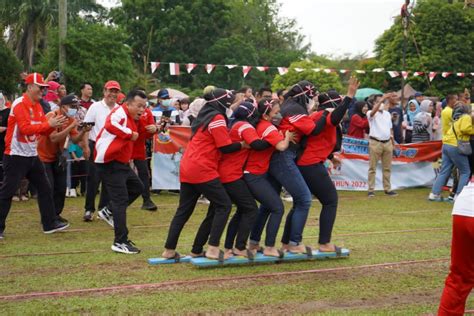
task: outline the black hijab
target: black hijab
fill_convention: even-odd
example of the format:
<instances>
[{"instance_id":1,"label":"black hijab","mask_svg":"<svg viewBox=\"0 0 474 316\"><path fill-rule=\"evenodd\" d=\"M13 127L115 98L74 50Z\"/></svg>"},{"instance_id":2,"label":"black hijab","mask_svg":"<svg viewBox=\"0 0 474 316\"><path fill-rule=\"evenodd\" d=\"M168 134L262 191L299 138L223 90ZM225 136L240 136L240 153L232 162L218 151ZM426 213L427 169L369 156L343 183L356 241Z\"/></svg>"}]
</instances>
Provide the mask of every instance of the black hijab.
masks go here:
<instances>
[{"instance_id":1,"label":"black hijab","mask_svg":"<svg viewBox=\"0 0 474 316\"><path fill-rule=\"evenodd\" d=\"M301 114L308 114L307 104L317 93L314 85L310 82L306 80L302 80L293 86L284 96L285 100L281 106L281 113L283 117L296 115Z\"/></svg>"},{"instance_id":2,"label":"black hijab","mask_svg":"<svg viewBox=\"0 0 474 316\"><path fill-rule=\"evenodd\" d=\"M227 118L226 111L234 101L235 97L230 91L223 89L219 88L215 88L203 96L206 101L206 103L199 112L195 120L194 118L191 128L192 132L191 138L193 137L199 128L206 129L214 117L219 114L223 115L227 124Z\"/></svg>"},{"instance_id":3,"label":"black hijab","mask_svg":"<svg viewBox=\"0 0 474 316\"><path fill-rule=\"evenodd\" d=\"M234 111L233 116L234 120L232 121L231 126L240 121L245 121L249 122L252 126L256 126L260 119L260 115L258 110L253 103L252 103L245 101L241 103L240 103L236 110Z\"/></svg>"},{"instance_id":4,"label":"black hijab","mask_svg":"<svg viewBox=\"0 0 474 316\"><path fill-rule=\"evenodd\" d=\"M330 90L326 93L323 93L318 95L318 101L319 105L318 107L318 111L324 110L328 108L335 108L340 105L343 99L335 90Z\"/></svg>"},{"instance_id":5,"label":"black hijab","mask_svg":"<svg viewBox=\"0 0 474 316\"><path fill-rule=\"evenodd\" d=\"M367 115L363 113L362 110L366 104L366 102L364 101L357 101L354 106L354 114L356 114L363 118L367 117L365 116Z\"/></svg>"}]
</instances>

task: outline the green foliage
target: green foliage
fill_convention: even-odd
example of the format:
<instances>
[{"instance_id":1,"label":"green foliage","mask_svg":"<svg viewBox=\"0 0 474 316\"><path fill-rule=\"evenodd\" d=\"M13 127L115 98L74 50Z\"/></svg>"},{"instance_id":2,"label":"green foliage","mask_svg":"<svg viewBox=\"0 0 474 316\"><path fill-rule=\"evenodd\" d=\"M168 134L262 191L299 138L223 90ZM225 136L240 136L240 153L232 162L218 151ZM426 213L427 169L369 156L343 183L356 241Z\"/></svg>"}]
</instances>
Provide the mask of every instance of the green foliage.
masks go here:
<instances>
[{"instance_id":1,"label":"green foliage","mask_svg":"<svg viewBox=\"0 0 474 316\"><path fill-rule=\"evenodd\" d=\"M126 37L123 31L118 28L101 24L92 24L78 21L74 25L70 25L68 29L68 34L66 42L67 61L64 73L68 90L78 93L80 84L85 81L91 82L97 95L101 95L102 88L105 82L109 80L118 80L125 92L132 84L136 84L136 76L133 67L130 48L124 44ZM58 43L57 30L53 30L49 39L49 45L36 70L46 73L58 68Z\"/></svg>"},{"instance_id":2,"label":"green foliage","mask_svg":"<svg viewBox=\"0 0 474 316\"><path fill-rule=\"evenodd\" d=\"M373 88L378 89L383 91L387 89L389 84L387 79L387 75L385 72L381 73L376 72L375 74L372 70L377 68L381 68L380 62L378 60L371 58L373 59L366 59L359 61L357 69L361 70L365 70L367 72L364 74L358 74L354 75L360 80L360 88Z\"/></svg>"},{"instance_id":3,"label":"green foliage","mask_svg":"<svg viewBox=\"0 0 474 316\"><path fill-rule=\"evenodd\" d=\"M285 89L290 87L299 81L303 80L307 80L313 83L319 91L326 91L330 89L334 89L340 92L344 89L338 74L333 72L329 73L321 71L317 72L312 69L315 68L325 68L327 67L316 62L304 60L292 63L289 68L288 73L284 75L277 75L272 83L272 87L274 90L281 89ZM294 68L302 68L306 70L301 72L297 72Z\"/></svg>"},{"instance_id":4,"label":"green foliage","mask_svg":"<svg viewBox=\"0 0 474 316\"><path fill-rule=\"evenodd\" d=\"M414 17L408 33L406 61L406 70L412 71L433 71L440 72L445 71L470 73L474 68L474 52L472 48L474 44L474 10L463 9L463 3L455 3L451 4L442 0L420 0L414 10ZM400 70L402 66L403 41L404 37L400 19L398 18L393 26L382 35L376 42L376 49L377 57L384 68L390 70ZM447 78L436 77L432 82L430 87L427 77L409 77L408 82L416 89L435 95L444 95L448 93L461 91L472 84L469 78L462 79L452 75ZM400 88L400 78L389 80L389 88Z\"/></svg>"},{"instance_id":5,"label":"green foliage","mask_svg":"<svg viewBox=\"0 0 474 316\"><path fill-rule=\"evenodd\" d=\"M22 69L21 63L19 61L12 50L8 48L4 42L0 40L0 60L2 61L2 65L0 68L0 90L7 94L11 94L17 91L17 84L19 79L19 75Z\"/></svg>"}]
</instances>

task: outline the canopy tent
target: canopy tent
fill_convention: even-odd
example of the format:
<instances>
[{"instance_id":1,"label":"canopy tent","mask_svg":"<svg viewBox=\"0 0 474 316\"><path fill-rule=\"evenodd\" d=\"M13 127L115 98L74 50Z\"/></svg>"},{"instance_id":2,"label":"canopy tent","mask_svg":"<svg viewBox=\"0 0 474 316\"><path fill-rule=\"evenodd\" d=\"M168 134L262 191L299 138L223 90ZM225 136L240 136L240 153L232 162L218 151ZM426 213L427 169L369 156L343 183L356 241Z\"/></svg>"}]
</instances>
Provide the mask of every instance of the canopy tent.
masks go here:
<instances>
[{"instance_id":1,"label":"canopy tent","mask_svg":"<svg viewBox=\"0 0 474 316\"><path fill-rule=\"evenodd\" d=\"M383 94L383 92L379 90L371 88L362 88L357 90L355 95L356 99L360 101L364 101L368 96L375 94Z\"/></svg>"}]
</instances>

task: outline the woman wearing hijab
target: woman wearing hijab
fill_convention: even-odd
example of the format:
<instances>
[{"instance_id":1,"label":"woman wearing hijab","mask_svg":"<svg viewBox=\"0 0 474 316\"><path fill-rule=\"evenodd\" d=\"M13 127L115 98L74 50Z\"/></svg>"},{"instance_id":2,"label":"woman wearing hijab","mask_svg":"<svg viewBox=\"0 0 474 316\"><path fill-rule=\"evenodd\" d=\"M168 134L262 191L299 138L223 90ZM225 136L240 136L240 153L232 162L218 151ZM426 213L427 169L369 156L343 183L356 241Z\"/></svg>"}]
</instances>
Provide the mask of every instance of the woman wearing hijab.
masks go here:
<instances>
[{"instance_id":1,"label":"woman wearing hijab","mask_svg":"<svg viewBox=\"0 0 474 316\"><path fill-rule=\"evenodd\" d=\"M432 140L433 126L432 114L433 108L433 102L429 100L423 100L420 105L420 112L414 117L413 124L412 143L416 143L428 141Z\"/></svg>"},{"instance_id":2,"label":"woman wearing hijab","mask_svg":"<svg viewBox=\"0 0 474 316\"><path fill-rule=\"evenodd\" d=\"M368 120L366 114L368 110L368 104L364 101L357 101L355 105L354 113L351 118L348 131L348 136L356 138L364 139L366 134L368 134L369 130L369 125Z\"/></svg>"},{"instance_id":3,"label":"woman wearing hijab","mask_svg":"<svg viewBox=\"0 0 474 316\"><path fill-rule=\"evenodd\" d=\"M298 160L297 164L312 194L315 195L322 205L319 221L319 252L333 252L340 253L340 248L330 243L333 226L335 221L338 202L337 191L324 164L327 159L332 159L332 155L337 144L337 130L353 99L359 85L358 79L350 78L348 92L344 98L335 92L320 94L318 98L319 102L319 106L317 111L311 115L311 119L318 121L321 117L325 117L326 123L322 132L316 136L308 136L304 151L302 155Z\"/></svg>"},{"instance_id":4,"label":"woman wearing hijab","mask_svg":"<svg viewBox=\"0 0 474 316\"><path fill-rule=\"evenodd\" d=\"M419 105L417 101L415 99L411 100L410 100L408 106L407 104L406 113L404 116L405 138L405 142L407 143L411 143L412 141L413 129L413 125L415 117L420 111Z\"/></svg>"},{"instance_id":5,"label":"woman wearing hijab","mask_svg":"<svg viewBox=\"0 0 474 316\"><path fill-rule=\"evenodd\" d=\"M460 153L458 146L458 141L469 141L470 136L474 135L473 118L471 111L471 106L460 104L455 107L453 111L453 123L446 133L443 137L442 156L442 162L441 169L436 179L428 198L431 201L441 201L445 200L441 196L442 187L447 181L451 173L453 166L457 167L459 171L459 180L456 192L456 196L460 193L469 180L470 172L469 160L467 155Z\"/></svg>"},{"instance_id":6,"label":"woman wearing hijab","mask_svg":"<svg viewBox=\"0 0 474 316\"><path fill-rule=\"evenodd\" d=\"M285 95L285 100L281 107L282 119L278 129L284 134L289 131L294 133L294 143L291 143L287 150L275 152L271 158L269 170L270 175L276 179L289 193L293 199L293 207L286 220L285 229L288 232L282 240L283 248L291 252L298 253L309 253L313 251L302 243L303 233L312 199L310 191L296 164L296 160L300 148L299 144L303 136L318 135L323 129L326 123L327 111L316 124L308 115L308 110L314 106L314 99L316 95L315 87L310 81L303 80L294 85Z\"/></svg>"},{"instance_id":7,"label":"woman wearing hijab","mask_svg":"<svg viewBox=\"0 0 474 316\"><path fill-rule=\"evenodd\" d=\"M293 132L287 131L284 137L276 127L281 119L280 110L280 105L278 100L274 100L262 99L258 105L258 109L261 114L261 118L256 127L257 134L263 140L271 144L271 147L261 151L251 149L246 164L244 174L244 179L255 198L261 205L254 225L250 237L250 250L261 250L259 243L261 239L261 235L266 224L265 248L263 250L263 255L270 256L279 257L283 254L275 246L276 239L284 212L284 206L280 196L281 186L268 172L271 157L275 150L282 151L287 149L293 137Z\"/></svg>"},{"instance_id":8,"label":"woman wearing hijab","mask_svg":"<svg viewBox=\"0 0 474 316\"><path fill-rule=\"evenodd\" d=\"M197 118L193 121L191 139L186 149L180 164L180 199L178 208L170 226L167 239L162 257L179 259L180 255L175 251L180 234L185 224L189 219L193 212L198 199L202 193L213 204L214 214L209 236L208 248L205 254L207 258L223 260L223 252L219 250L220 239L225 228L231 208L231 201L219 179L218 162L222 154L236 152L242 148L242 142L232 142L228 133L226 111L233 101L234 97L231 92L220 88L216 88L204 95L206 103L199 113Z\"/></svg>"}]
</instances>

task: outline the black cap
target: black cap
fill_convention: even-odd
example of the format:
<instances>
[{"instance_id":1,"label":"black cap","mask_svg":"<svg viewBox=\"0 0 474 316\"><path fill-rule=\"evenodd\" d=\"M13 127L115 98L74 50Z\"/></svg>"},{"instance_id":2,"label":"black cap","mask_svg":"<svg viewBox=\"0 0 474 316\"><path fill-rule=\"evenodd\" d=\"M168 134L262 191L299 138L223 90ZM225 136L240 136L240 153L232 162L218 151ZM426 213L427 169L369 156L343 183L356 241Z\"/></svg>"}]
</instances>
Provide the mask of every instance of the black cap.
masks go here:
<instances>
[{"instance_id":1,"label":"black cap","mask_svg":"<svg viewBox=\"0 0 474 316\"><path fill-rule=\"evenodd\" d=\"M63 105L79 105L80 103L79 98L78 100L77 96L71 94L66 96L61 99L60 103L61 107Z\"/></svg>"},{"instance_id":2,"label":"black cap","mask_svg":"<svg viewBox=\"0 0 474 316\"><path fill-rule=\"evenodd\" d=\"M160 89L158 93L157 97L163 99L168 99L170 98L169 93L167 89Z\"/></svg>"}]
</instances>

